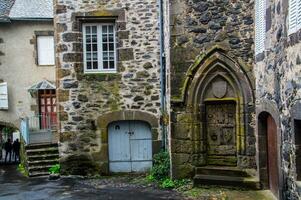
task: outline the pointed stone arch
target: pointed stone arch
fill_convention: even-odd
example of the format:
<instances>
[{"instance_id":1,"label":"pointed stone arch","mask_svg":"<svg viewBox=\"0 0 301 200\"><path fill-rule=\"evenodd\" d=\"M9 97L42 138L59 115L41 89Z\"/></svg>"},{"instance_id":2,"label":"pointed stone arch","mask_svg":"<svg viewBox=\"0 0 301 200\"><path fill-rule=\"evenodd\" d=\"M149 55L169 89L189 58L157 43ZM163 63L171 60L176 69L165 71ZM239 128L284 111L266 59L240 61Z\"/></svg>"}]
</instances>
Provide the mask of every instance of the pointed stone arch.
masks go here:
<instances>
[{"instance_id":1,"label":"pointed stone arch","mask_svg":"<svg viewBox=\"0 0 301 200\"><path fill-rule=\"evenodd\" d=\"M186 130L189 134L192 145L192 163L193 167L202 166L210 164L236 166L242 168L255 168L256 164L256 150L254 130L250 124L253 122L252 115L255 111L254 84L254 79L252 75L252 70L245 65L238 61L224 49L219 47L215 47L207 53L200 55L189 69L182 92L182 101L174 102L173 107L182 107L181 109L177 108L173 110L184 110L184 116L189 116L189 122L185 124ZM219 141L224 140L220 146L211 145L210 137L214 139L217 132L221 135L217 137ZM178 119L172 126L172 131L176 132L181 129L177 127L184 127ZM220 158L224 157L222 152L224 148L228 149L229 161L223 162ZM210 121L209 116L211 116L210 112L212 112L212 116L213 121ZM217 123L215 119L222 121ZM213 130L215 128L220 126L220 128ZM215 152L221 152L220 155ZM219 116L215 116L216 112ZM210 153L212 149L214 153ZM212 131L210 129L211 125Z\"/></svg>"}]
</instances>

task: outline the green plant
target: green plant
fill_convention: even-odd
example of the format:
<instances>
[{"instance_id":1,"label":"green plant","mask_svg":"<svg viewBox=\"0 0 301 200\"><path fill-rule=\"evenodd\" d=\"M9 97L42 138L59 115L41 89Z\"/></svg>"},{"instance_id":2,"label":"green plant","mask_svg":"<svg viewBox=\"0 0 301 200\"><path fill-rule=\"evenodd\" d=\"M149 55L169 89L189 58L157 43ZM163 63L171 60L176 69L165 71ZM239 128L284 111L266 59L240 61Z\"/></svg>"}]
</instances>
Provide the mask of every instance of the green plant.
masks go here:
<instances>
[{"instance_id":1,"label":"green plant","mask_svg":"<svg viewBox=\"0 0 301 200\"><path fill-rule=\"evenodd\" d=\"M49 168L49 172L52 174L59 174L60 172L60 165L58 164L57 164L53 165L53 166Z\"/></svg>"},{"instance_id":2,"label":"green plant","mask_svg":"<svg viewBox=\"0 0 301 200\"><path fill-rule=\"evenodd\" d=\"M153 166L150 172L150 175L152 179L160 182L164 181L167 178L169 178L170 168L170 160L168 152L164 151L161 151L161 152L155 155L154 154L153 162Z\"/></svg>"},{"instance_id":3,"label":"green plant","mask_svg":"<svg viewBox=\"0 0 301 200\"><path fill-rule=\"evenodd\" d=\"M176 186L175 181L174 181L169 178L167 178L163 180L160 185L161 188L170 189L174 188Z\"/></svg>"},{"instance_id":4,"label":"green plant","mask_svg":"<svg viewBox=\"0 0 301 200\"><path fill-rule=\"evenodd\" d=\"M21 163L20 163L17 168L18 171L22 174L26 176L28 176L28 172L26 171L25 166Z\"/></svg>"},{"instance_id":5,"label":"green plant","mask_svg":"<svg viewBox=\"0 0 301 200\"><path fill-rule=\"evenodd\" d=\"M170 158L168 152L164 151L159 152L159 153L154 155L153 160L153 166L151 170L149 175L146 177L147 181L151 182L155 182L162 188L166 189L179 188L185 186L191 185L191 181L187 179L176 180L172 180L170 177Z\"/></svg>"}]
</instances>

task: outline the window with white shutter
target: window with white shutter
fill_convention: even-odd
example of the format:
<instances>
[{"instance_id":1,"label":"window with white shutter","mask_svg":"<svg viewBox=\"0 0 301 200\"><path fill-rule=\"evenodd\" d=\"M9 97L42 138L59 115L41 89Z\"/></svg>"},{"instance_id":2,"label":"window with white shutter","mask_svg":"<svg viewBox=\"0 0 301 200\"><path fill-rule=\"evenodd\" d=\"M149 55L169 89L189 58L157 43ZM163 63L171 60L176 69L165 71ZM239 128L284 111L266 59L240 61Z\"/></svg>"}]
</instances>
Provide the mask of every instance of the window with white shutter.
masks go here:
<instances>
[{"instance_id":1,"label":"window with white shutter","mask_svg":"<svg viewBox=\"0 0 301 200\"><path fill-rule=\"evenodd\" d=\"M288 18L288 33L289 35L296 32L301 29L301 0L289 0L289 4L288 13L289 13Z\"/></svg>"},{"instance_id":2,"label":"window with white shutter","mask_svg":"<svg viewBox=\"0 0 301 200\"><path fill-rule=\"evenodd\" d=\"M5 81L4 83L0 83L0 109L4 109L7 110L8 108L8 91L7 84Z\"/></svg>"},{"instance_id":3,"label":"window with white shutter","mask_svg":"<svg viewBox=\"0 0 301 200\"><path fill-rule=\"evenodd\" d=\"M53 65L55 64L54 53L54 37L52 36L37 36L37 47L38 65Z\"/></svg>"},{"instance_id":4,"label":"window with white shutter","mask_svg":"<svg viewBox=\"0 0 301 200\"><path fill-rule=\"evenodd\" d=\"M256 0L255 3L255 55L256 55L263 52L265 48L265 30L266 24L265 20L266 6L266 1L264 0Z\"/></svg>"}]
</instances>

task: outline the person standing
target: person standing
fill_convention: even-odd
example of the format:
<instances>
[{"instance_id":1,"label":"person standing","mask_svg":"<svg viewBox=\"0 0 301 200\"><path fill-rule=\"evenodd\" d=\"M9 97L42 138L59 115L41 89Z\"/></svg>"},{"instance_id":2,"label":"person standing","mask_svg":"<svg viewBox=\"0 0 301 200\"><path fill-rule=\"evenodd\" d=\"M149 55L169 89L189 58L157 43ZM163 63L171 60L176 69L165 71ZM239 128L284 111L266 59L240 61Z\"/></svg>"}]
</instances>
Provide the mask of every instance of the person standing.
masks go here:
<instances>
[{"instance_id":1,"label":"person standing","mask_svg":"<svg viewBox=\"0 0 301 200\"><path fill-rule=\"evenodd\" d=\"M14 156L15 160L16 163L17 161L17 157L19 162L20 160L20 155L19 157L20 153L20 143L18 139L17 138L14 142L12 147L13 147Z\"/></svg>"},{"instance_id":2,"label":"person standing","mask_svg":"<svg viewBox=\"0 0 301 200\"><path fill-rule=\"evenodd\" d=\"M5 153L5 164L7 161L7 157L9 154L9 162L11 162L11 154L12 148L11 139L8 139L6 143L4 144L4 148L6 152Z\"/></svg>"}]
</instances>

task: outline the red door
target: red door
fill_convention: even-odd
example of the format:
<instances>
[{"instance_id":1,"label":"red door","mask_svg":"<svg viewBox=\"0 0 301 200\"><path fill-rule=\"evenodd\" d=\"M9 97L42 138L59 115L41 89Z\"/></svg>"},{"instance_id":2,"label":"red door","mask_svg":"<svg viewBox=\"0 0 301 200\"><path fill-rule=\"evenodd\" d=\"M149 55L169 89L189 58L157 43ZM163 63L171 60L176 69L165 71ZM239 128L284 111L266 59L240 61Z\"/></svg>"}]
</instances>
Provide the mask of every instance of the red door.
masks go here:
<instances>
[{"instance_id":1,"label":"red door","mask_svg":"<svg viewBox=\"0 0 301 200\"><path fill-rule=\"evenodd\" d=\"M268 151L268 164L269 186L272 193L277 197L278 197L279 180L278 167L278 157L277 138L277 128L276 124L274 120L271 116L268 116L267 121L267 131Z\"/></svg>"},{"instance_id":2,"label":"red door","mask_svg":"<svg viewBox=\"0 0 301 200\"><path fill-rule=\"evenodd\" d=\"M39 91L39 104L40 120L40 124L42 129L46 129L56 125L57 124L56 109L56 97L55 90L43 90Z\"/></svg>"}]
</instances>

